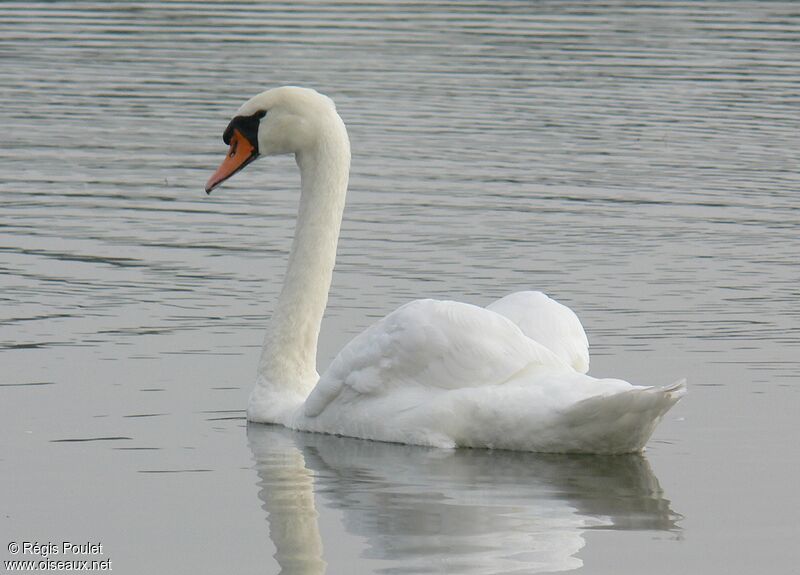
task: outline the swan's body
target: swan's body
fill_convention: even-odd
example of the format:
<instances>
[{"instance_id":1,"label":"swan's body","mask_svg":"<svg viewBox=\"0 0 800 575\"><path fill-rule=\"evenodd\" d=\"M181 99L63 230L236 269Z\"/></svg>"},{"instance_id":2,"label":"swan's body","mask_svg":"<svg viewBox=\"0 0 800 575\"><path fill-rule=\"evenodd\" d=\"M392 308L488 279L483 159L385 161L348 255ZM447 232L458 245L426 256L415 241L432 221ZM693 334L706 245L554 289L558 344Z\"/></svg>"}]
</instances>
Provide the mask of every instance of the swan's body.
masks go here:
<instances>
[{"instance_id":1,"label":"swan's body","mask_svg":"<svg viewBox=\"0 0 800 575\"><path fill-rule=\"evenodd\" d=\"M664 388L635 386L617 379L596 379L587 375L589 359L587 338L574 312L537 291L511 294L486 308L450 301L416 300L398 309L357 336L341 351L321 378L316 372L316 346L331 280L348 181L350 152L346 129L331 100L309 89L286 87L264 92L243 105L224 134L232 151L206 186L208 192L260 155L294 153L301 172L301 193L297 224L284 284L266 336L257 382L246 411L250 421L280 424L295 429L386 441L443 447L467 446L550 452L620 453L641 451L660 418L686 392L683 381Z\"/></svg>"}]
</instances>

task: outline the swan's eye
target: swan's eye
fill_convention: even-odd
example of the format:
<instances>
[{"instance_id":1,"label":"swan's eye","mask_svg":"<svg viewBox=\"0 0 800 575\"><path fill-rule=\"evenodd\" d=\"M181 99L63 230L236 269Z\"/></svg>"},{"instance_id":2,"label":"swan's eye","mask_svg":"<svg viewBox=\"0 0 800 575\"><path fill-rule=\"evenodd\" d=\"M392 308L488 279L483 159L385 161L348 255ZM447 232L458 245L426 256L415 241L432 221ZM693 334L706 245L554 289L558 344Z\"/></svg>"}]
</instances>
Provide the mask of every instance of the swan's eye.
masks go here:
<instances>
[{"instance_id":1,"label":"swan's eye","mask_svg":"<svg viewBox=\"0 0 800 575\"><path fill-rule=\"evenodd\" d=\"M257 142L258 130L260 119L267 115L267 111L261 110L249 116L236 116L231 120L223 134L223 140L225 144L230 145L234 130L238 130L253 146L257 148Z\"/></svg>"}]
</instances>

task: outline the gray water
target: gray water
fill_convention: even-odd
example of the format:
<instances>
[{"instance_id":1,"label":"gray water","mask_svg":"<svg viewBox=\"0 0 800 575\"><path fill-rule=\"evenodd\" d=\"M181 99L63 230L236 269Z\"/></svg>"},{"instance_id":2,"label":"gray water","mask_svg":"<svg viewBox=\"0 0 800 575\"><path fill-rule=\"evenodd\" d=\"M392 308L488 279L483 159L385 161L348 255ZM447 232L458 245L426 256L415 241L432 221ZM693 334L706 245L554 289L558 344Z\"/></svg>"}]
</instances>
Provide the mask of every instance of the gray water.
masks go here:
<instances>
[{"instance_id":1,"label":"gray water","mask_svg":"<svg viewBox=\"0 0 800 575\"><path fill-rule=\"evenodd\" d=\"M1 3L0 8L0 421L0 542L99 542L115 573L541 573L793 573L798 571L798 457L800 185L800 8L793 2L535 3L447 3ZM283 84L312 86L335 99L353 140L352 176L335 277L320 343L321 370L349 338L395 307L417 297L450 298L484 305L516 289L541 289L576 310L590 335L593 374L661 385L686 376L691 393L666 416L642 457L566 457L481 451L443 451L301 434L245 423L244 413L266 321L280 284L292 232L299 180L291 157L262 160L207 197L202 186L225 154L221 133L240 103L260 90ZM40 559L3 550L2 559Z\"/></svg>"}]
</instances>

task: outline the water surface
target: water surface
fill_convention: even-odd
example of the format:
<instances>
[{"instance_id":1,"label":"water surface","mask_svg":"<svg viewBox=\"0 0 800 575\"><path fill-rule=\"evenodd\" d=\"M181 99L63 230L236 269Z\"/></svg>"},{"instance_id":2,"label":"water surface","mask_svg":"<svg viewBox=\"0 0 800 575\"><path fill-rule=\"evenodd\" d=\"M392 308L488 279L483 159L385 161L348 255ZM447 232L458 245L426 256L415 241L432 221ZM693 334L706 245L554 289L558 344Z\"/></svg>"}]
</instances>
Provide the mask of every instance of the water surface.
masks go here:
<instances>
[{"instance_id":1,"label":"water surface","mask_svg":"<svg viewBox=\"0 0 800 575\"><path fill-rule=\"evenodd\" d=\"M68 3L0 3L0 117L5 134L0 157L0 535L8 541L102 541L116 572L304 572L489 573L573 571L591 573L743 573L796 571L797 431L799 357L800 149L800 12L794 2L543 3ZM321 370L351 336L410 298L439 296L484 305L516 289L542 289L577 311L590 335L593 374L661 385L687 376L691 394L665 417L643 458L564 458L489 452L442 452L288 433L244 423L244 411L268 314L280 286L296 209L298 178L291 158L263 159L207 198L202 186L225 153L220 134L241 102L262 89L283 84L309 85L333 97L351 133L354 164L335 277L320 343ZM298 527L307 543L300 556L292 555L291 520L273 496L282 490L299 503Z\"/></svg>"}]
</instances>

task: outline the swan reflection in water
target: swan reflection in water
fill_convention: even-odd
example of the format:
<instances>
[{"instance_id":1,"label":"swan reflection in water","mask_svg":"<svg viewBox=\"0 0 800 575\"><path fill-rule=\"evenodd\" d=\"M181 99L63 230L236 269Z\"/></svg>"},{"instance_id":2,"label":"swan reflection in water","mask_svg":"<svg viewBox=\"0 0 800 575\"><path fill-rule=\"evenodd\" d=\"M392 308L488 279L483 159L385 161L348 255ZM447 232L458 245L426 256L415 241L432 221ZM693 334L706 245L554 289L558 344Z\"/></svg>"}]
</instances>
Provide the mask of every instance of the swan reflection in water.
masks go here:
<instances>
[{"instance_id":1,"label":"swan reflection in water","mask_svg":"<svg viewBox=\"0 0 800 575\"><path fill-rule=\"evenodd\" d=\"M334 547L339 541L323 541L319 526L317 506L340 511L345 531L367 543L363 558L387 563L379 572L417 573L448 572L465 574L530 573L573 570L583 565L576 555L585 544L583 532L588 529L680 531L676 523L681 517L673 512L643 455L597 456L548 455L520 452L477 450L443 450L291 431L278 426L250 424L246 430L259 479L259 497L268 516L269 531L283 575L325 574L324 543Z\"/></svg>"}]
</instances>

